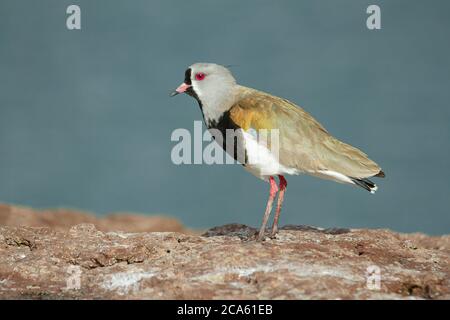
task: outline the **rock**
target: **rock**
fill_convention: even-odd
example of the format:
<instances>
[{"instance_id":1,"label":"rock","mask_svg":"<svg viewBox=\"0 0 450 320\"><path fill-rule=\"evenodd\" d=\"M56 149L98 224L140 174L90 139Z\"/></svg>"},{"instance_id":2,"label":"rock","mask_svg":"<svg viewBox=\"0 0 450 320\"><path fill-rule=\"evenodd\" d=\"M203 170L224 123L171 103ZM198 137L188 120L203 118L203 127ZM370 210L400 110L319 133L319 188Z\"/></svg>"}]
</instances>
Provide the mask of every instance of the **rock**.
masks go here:
<instances>
[{"instance_id":1,"label":"rock","mask_svg":"<svg viewBox=\"0 0 450 320\"><path fill-rule=\"evenodd\" d=\"M149 232L143 233L103 232L93 224L79 224L67 230L57 230L48 228L7 226L0 227L0 299L450 299L450 236L432 237L419 234L401 234L386 230L368 230L324 229L292 226L283 228L275 239L267 239L263 242L253 241L256 229L241 225L227 225L209 230L204 236L174 232Z\"/></svg>"},{"instance_id":2,"label":"rock","mask_svg":"<svg viewBox=\"0 0 450 320\"><path fill-rule=\"evenodd\" d=\"M83 223L89 223L95 225L98 230L103 231L145 232L152 232L157 231L161 232L168 231L186 233L193 233L193 231L185 228L177 219L163 216L148 216L125 213L117 213L109 214L104 217L99 218L87 213L68 209L42 210L38 211L30 208L0 204L0 225L9 226L48 227L52 229L63 231L69 230L72 226Z\"/></svg>"}]
</instances>

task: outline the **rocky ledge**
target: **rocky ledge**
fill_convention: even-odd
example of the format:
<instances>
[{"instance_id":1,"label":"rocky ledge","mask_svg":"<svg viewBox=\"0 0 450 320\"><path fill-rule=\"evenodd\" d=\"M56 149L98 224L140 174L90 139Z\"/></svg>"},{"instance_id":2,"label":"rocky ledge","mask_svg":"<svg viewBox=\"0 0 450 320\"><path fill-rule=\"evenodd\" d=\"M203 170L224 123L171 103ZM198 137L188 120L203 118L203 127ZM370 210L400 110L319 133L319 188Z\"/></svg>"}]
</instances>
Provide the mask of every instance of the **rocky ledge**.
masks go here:
<instances>
[{"instance_id":1,"label":"rocky ledge","mask_svg":"<svg viewBox=\"0 0 450 320\"><path fill-rule=\"evenodd\" d=\"M402 234L386 230L346 229L323 229L301 226L285 226L276 238L260 242L254 241L255 229L242 225L233 224L214 228L201 235L190 232L183 232L183 228L175 232L146 232L114 231L95 222L78 224L71 227L17 226L8 212L16 207L2 206L0 213L0 299L450 299L450 236L431 237L420 234ZM19 212L25 208L15 208Z\"/></svg>"}]
</instances>

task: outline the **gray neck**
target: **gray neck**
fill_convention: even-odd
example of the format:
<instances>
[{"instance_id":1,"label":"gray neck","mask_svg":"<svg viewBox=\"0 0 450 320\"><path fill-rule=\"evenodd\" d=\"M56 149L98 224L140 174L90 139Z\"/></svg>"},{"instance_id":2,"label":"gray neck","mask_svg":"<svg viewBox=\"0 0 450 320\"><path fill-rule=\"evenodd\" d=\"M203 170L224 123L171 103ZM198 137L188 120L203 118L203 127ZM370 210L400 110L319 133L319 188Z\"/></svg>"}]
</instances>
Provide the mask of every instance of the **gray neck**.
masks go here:
<instances>
[{"instance_id":1,"label":"gray neck","mask_svg":"<svg viewBox=\"0 0 450 320\"><path fill-rule=\"evenodd\" d=\"M236 101L236 85L222 86L219 90L203 90L194 86L194 89L200 101L205 122L208 127L210 127L214 124L217 124L220 119L225 112L229 110Z\"/></svg>"}]
</instances>

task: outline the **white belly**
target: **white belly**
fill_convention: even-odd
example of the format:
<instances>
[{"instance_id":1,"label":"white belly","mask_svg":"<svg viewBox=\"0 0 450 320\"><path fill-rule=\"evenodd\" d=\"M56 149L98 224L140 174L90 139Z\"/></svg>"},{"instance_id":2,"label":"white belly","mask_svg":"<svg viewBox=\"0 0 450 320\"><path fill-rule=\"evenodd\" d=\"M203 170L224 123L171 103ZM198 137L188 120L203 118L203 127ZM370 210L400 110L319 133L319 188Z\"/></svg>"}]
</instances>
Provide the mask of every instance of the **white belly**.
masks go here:
<instances>
[{"instance_id":1,"label":"white belly","mask_svg":"<svg viewBox=\"0 0 450 320\"><path fill-rule=\"evenodd\" d=\"M273 149L279 145L272 144L273 148L269 148L265 145L259 142L258 141L255 133L250 130L247 132L241 129L243 139L247 157L247 162L244 168L254 175L266 181L271 176L289 174L296 174L300 173L296 169L283 166L279 161L278 151Z\"/></svg>"}]
</instances>

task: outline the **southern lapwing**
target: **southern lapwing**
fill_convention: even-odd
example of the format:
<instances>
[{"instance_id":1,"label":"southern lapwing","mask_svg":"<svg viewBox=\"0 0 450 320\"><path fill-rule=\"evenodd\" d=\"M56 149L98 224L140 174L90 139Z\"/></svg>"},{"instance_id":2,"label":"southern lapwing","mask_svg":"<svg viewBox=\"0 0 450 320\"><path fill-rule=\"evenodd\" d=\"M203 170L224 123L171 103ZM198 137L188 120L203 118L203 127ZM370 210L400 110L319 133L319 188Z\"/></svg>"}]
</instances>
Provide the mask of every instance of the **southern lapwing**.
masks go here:
<instances>
[{"instance_id":1,"label":"southern lapwing","mask_svg":"<svg viewBox=\"0 0 450 320\"><path fill-rule=\"evenodd\" d=\"M304 110L288 100L237 84L235 79L228 69L220 65L209 63L195 63L186 70L184 82L171 95L185 93L195 98L200 106L205 123L209 130L222 133L224 136L220 144L228 153L233 152L233 156L249 171L257 177L270 183L269 197L257 240L264 239L267 221L270 215L274 199L279 191L276 209L270 236L275 237L278 230L278 222L287 184L285 175L307 174L321 178L358 186L374 194L378 187L368 178L385 176L380 167L363 152L333 137L323 126ZM277 149L271 147L275 144L270 139L258 139L258 132L277 132ZM231 129L235 135L232 148L224 142ZM276 184L274 176L279 176L279 185Z\"/></svg>"}]
</instances>

